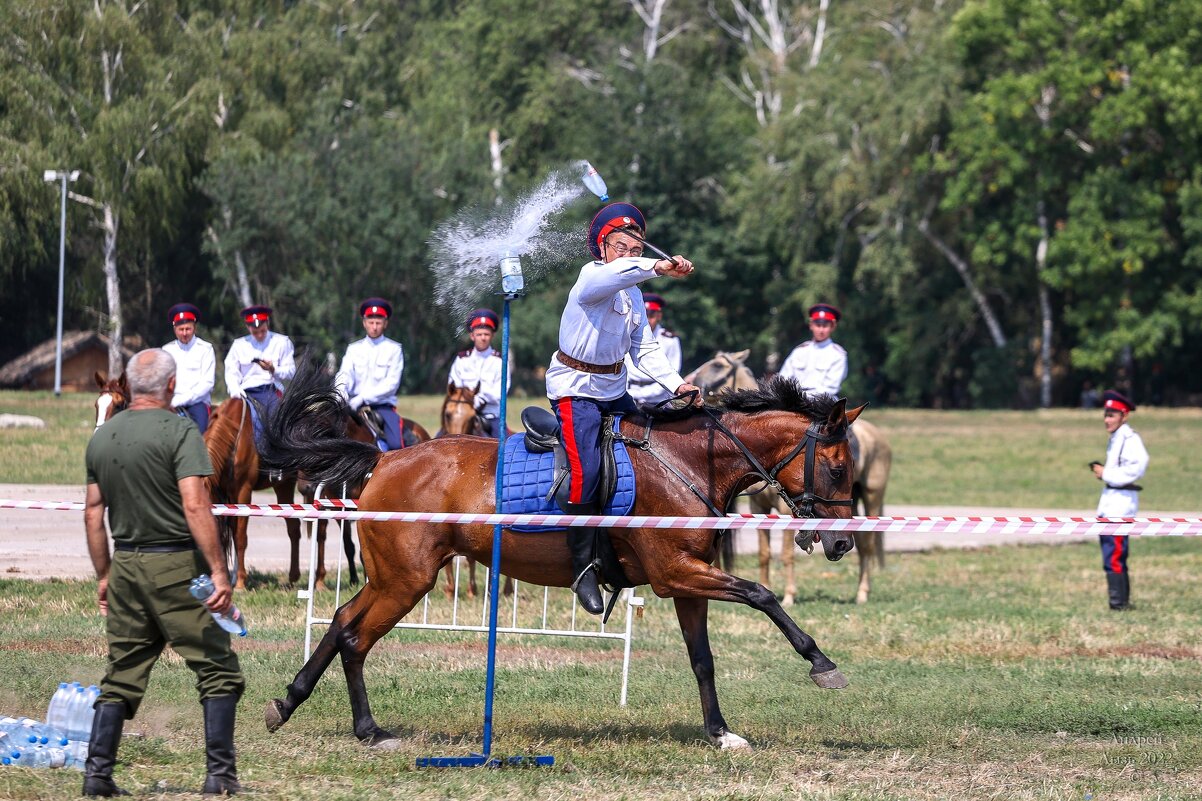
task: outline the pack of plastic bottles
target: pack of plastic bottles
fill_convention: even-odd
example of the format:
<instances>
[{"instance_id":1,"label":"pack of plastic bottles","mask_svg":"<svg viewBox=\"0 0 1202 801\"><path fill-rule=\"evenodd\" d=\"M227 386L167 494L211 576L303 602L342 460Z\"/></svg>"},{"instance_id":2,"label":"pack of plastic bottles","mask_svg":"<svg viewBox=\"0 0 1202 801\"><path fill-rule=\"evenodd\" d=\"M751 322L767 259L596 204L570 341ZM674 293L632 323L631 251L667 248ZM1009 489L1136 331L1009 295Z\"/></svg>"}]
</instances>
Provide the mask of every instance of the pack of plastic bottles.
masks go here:
<instances>
[{"instance_id":1,"label":"pack of plastic bottles","mask_svg":"<svg viewBox=\"0 0 1202 801\"><path fill-rule=\"evenodd\" d=\"M94 712L94 705L100 691L96 685L84 686L78 682L62 682L57 688L50 701L45 722L26 717L0 717L0 764L9 766L39 768L56 768L69 767L82 770L86 759Z\"/></svg>"}]
</instances>

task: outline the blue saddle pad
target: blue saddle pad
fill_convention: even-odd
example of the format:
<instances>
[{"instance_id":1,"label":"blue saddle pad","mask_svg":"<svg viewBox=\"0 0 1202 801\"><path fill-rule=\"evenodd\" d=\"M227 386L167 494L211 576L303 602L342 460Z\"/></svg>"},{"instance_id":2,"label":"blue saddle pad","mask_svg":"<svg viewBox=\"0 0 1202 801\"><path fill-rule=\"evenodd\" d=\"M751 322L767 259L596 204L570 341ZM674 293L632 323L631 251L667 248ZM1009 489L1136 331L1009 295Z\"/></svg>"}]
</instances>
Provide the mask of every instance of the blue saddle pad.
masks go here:
<instances>
[{"instance_id":1,"label":"blue saddle pad","mask_svg":"<svg viewBox=\"0 0 1202 801\"><path fill-rule=\"evenodd\" d=\"M506 438L503 464L501 514L562 514L554 499L546 499L554 480L554 453L530 453L525 446L525 437L519 433ZM614 444L617 480L615 492L602 513L606 515L626 515L632 509L635 497L634 472L626 446L619 442ZM567 527L525 526L513 526L512 530L526 532L560 531ZM614 427L616 432L619 419L615 418Z\"/></svg>"}]
</instances>

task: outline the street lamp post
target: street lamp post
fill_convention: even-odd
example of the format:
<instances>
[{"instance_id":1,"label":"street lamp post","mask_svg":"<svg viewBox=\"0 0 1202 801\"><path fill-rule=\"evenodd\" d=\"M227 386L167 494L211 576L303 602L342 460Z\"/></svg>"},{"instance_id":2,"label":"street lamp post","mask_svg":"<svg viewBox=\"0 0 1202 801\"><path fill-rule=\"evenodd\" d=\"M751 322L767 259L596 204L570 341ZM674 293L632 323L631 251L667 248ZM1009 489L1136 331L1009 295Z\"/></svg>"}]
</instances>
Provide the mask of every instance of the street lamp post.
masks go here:
<instances>
[{"instance_id":1,"label":"street lamp post","mask_svg":"<svg viewBox=\"0 0 1202 801\"><path fill-rule=\"evenodd\" d=\"M76 181L79 176L79 170L67 171L45 170L43 177L46 182L61 181L60 245L57 308L57 322L55 372L54 392L56 397L61 395L64 288L65 256L65 235L67 192L67 183Z\"/></svg>"}]
</instances>

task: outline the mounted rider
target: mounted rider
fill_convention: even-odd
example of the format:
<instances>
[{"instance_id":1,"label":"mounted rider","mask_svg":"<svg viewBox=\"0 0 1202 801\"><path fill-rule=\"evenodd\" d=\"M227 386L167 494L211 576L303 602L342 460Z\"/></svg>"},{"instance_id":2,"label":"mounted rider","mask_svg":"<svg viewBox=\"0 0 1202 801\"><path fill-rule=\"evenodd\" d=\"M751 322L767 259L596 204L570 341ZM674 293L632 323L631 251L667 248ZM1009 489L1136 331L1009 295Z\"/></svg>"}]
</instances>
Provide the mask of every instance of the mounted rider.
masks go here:
<instances>
[{"instance_id":1,"label":"mounted rider","mask_svg":"<svg viewBox=\"0 0 1202 801\"><path fill-rule=\"evenodd\" d=\"M243 309L241 313L249 335L235 339L225 359L225 380L229 398L245 398L255 401L263 411L269 414L279 402L285 382L295 375L294 346L289 337L270 330L272 308L254 304Z\"/></svg>"},{"instance_id":2,"label":"mounted rider","mask_svg":"<svg viewBox=\"0 0 1202 801\"><path fill-rule=\"evenodd\" d=\"M362 416L377 415L383 438L383 450L397 450L403 446L400 417L395 407L404 367L404 353L400 343L384 335L393 311L392 305L381 297L370 297L361 302L359 310L366 336L348 346L335 379L335 386L354 411Z\"/></svg>"},{"instance_id":3,"label":"mounted rider","mask_svg":"<svg viewBox=\"0 0 1202 801\"><path fill-rule=\"evenodd\" d=\"M563 505L568 514L592 514L596 512L602 441L602 414L635 412L635 405L627 390L628 379L624 359L629 356L633 365L678 394L694 390L668 362L645 317L645 301L638 284L659 275L682 279L693 272L692 263L679 254L672 259L643 258L646 221L641 211L629 203L611 203L597 214L589 227L588 246L595 259L585 264L569 295L560 323L558 345L546 374L547 394L560 424L570 467L569 502ZM573 588L586 612L600 615L602 606L595 559L596 528L569 527L567 537L572 560Z\"/></svg>"},{"instance_id":4,"label":"mounted rider","mask_svg":"<svg viewBox=\"0 0 1202 801\"><path fill-rule=\"evenodd\" d=\"M682 366L681 342L677 335L662 325L663 314L667 304L663 297L656 293L643 293L647 322L664 355L672 369L679 373ZM635 401L644 404L654 404L671 397L671 393L647 374L634 365L628 354L624 359L629 381L628 392Z\"/></svg>"},{"instance_id":5,"label":"mounted rider","mask_svg":"<svg viewBox=\"0 0 1202 801\"><path fill-rule=\"evenodd\" d=\"M448 377L448 384L453 387L465 388L475 392L474 407L486 436L497 438L499 431L499 422L501 389L502 355L491 343L499 324L499 316L490 309L481 308L470 312L466 322L466 328L471 337L473 347L458 352L452 363ZM513 375L513 361L510 353L509 376Z\"/></svg>"},{"instance_id":6,"label":"mounted rider","mask_svg":"<svg viewBox=\"0 0 1202 801\"><path fill-rule=\"evenodd\" d=\"M172 408L193 421L202 435L207 431L210 412L211 393L215 383L216 360L213 345L196 335L196 327L200 321L200 311L195 305L187 303L177 303L167 311L176 338L162 348L173 357L177 367L175 390L171 403Z\"/></svg>"}]
</instances>

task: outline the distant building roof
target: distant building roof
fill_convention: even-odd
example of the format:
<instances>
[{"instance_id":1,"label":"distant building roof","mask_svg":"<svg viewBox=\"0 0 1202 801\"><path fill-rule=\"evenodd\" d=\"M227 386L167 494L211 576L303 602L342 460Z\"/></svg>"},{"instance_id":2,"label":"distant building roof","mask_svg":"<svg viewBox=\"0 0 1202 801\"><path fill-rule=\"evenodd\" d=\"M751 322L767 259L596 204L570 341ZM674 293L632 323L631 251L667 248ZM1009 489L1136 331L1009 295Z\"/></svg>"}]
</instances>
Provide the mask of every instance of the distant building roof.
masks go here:
<instances>
[{"instance_id":1,"label":"distant building roof","mask_svg":"<svg viewBox=\"0 0 1202 801\"><path fill-rule=\"evenodd\" d=\"M23 387L40 371L54 366L56 350L56 338L51 338L9 362L0 369L0 387ZM63 356L64 360L90 348L97 347L107 351L110 341L109 337L95 331L63 331ZM121 348L123 358L127 360L134 355L135 351L126 345Z\"/></svg>"}]
</instances>

